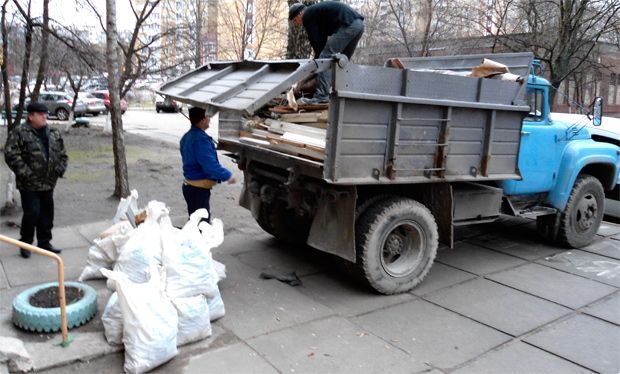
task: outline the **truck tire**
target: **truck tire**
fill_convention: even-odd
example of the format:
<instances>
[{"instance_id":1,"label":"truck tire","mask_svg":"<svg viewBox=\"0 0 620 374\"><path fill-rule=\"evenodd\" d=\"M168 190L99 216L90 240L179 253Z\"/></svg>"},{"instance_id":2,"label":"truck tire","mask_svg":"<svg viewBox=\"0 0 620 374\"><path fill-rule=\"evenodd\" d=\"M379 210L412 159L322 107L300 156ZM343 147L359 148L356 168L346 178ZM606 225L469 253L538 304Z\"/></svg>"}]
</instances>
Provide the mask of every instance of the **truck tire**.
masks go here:
<instances>
[{"instance_id":1,"label":"truck tire","mask_svg":"<svg viewBox=\"0 0 620 374\"><path fill-rule=\"evenodd\" d=\"M406 198L392 198L380 201L373 205L361 216L356 225L356 242L358 262L370 286L382 294L394 294L409 291L422 281L430 269L436 256L438 244L438 228L432 213L422 204L414 200Z\"/></svg>"},{"instance_id":2,"label":"truck tire","mask_svg":"<svg viewBox=\"0 0 620 374\"><path fill-rule=\"evenodd\" d=\"M561 214L558 235L558 240L560 244L574 248L579 248L587 245L591 243L598 230L604 214L604 190L599 180L592 176L584 174L578 177L573 187L565 209Z\"/></svg>"},{"instance_id":3,"label":"truck tire","mask_svg":"<svg viewBox=\"0 0 620 374\"><path fill-rule=\"evenodd\" d=\"M272 225L271 220L271 208L270 204L265 203L261 203L258 215L256 221L261 228L266 232L275 237L275 232Z\"/></svg>"},{"instance_id":4,"label":"truck tire","mask_svg":"<svg viewBox=\"0 0 620 374\"><path fill-rule=\"evenodd\" d=\"M259 225L266 231L271 234L277 239L285 243L299 245L305 245L308 237L312 221L309 217L296 215L294 210L286 208L286 203L278 200L270 204L262 204L261 209L260 220Z\"/></svg>"}]
</instances>

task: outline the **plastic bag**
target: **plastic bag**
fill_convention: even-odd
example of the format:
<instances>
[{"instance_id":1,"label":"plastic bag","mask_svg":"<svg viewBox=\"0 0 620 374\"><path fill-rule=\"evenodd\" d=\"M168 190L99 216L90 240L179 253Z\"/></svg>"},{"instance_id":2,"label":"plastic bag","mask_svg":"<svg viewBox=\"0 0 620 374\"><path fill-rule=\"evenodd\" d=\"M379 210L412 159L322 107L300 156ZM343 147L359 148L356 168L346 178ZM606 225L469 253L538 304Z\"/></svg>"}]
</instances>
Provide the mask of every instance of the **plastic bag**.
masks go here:
<instances>
[{"instance_id":1,"label":"plastic bag","mask_svg":"<svg viewBox=\"0 0 620 374\"><path fill-rule=\"evenodd\" d=\"M209 315L209 309L206 297L202 295L192 297L172 299L172 302L176 309L178 314L178 323L177 346L179 346L207 338L212 335L212 330Z\"/></svg>"},{"instance_id":2,"label":"plastic bag","mask_svg":"<svg viewBox=\"0 0 620 374\"><path fill-rule=\"evenodd\" d=\"M198 224L198 228L205 243L209 248L213 248L217 247L222 244L224 240L223 222L217 218L212 220L211 224L205 221L203 221Z\"/></svg>"},{"instance_id":3,"label":"plastic bag","mask_svg":"<svg viewBox=\"0 0 620 374\"><path fill-rule=\"evenodd\" d=\"M123 246L129 239L131 235L131 230L126 234L114 234L101 238L94 239L94 243L89 249L86 267L83 270L78 279L79 281L83 281L91 279L99 279L104 278L100 272L100 268L112 269L119 255L119 248Z\"/></svg>"},{"instance_id":4,"label":"plastic bag","mask_svg":"<svg viewBox=\"0 0 620 374\"><path fill-rule=\"evenodd\" d=\"M134 214L138 212L137 202L138 198L138 193L135 189L131 190L130 195L126 198L121 198L115 215L112 221L114 223L124 220L128 220L127 213L129 210Z\"/></svg>"},{"instance_id":5,"label":"plastic bag","mask_svg":"<svg viewBox=\"0 0 620 374\"><path fill-rule=\"evenodd\" d=\"M149 270L150 278L147 283L137 284L129 280L127 275L116 271L100 270L104 275L115 282L123 318L123 341L125 348L125 359L124 370L129 373L140 373L148 371L168 361L178 353L177 348L178 316L175 308L170 300L163 291L163 284L157 267L153 266Z\"/></svg>"},{"instance_id":6,"label":"plastic bag","mask_svg":"<svg viewBox=\"0 0 620 374\"><path fill-rule=\"evenodd\" d=\"M216 295L217 285L219 278L215 270L209 247L205 246L200 236L186 236L183 232L179 232L174 235L169 229L161 233L164 237L164 250L162 258L162 262L166 273L166 293L170 298L189 297L199 295L205 295L212 298Z\"/></svg>"},{"instance_id":7,"label":"plastic bag","mask_svg":"<svg viewBox=\"0 0 620 374\"><path fill-rule=\"evenodd\" d=\"M168 210L162 202L152 201L148 203L146 210L147 214L145 222L132 231L132 235L126 243L121 248L114 270L122 272L128 275L130 280L137 283L142 283L147 281L149 268L153 265L161 265L162 261L162 228L172 227L168 214ZM108 282L108 287L113 289L113 282Z\"/></svg>"},{"instance_id":8,"label":"plastic bag","mask_svg":"<svg viewBox=\"0 0 620 374\"><path fill-rule=\"evenodd\" d=\"M108 343L111 344L119 345L123 344L123 317L121 308L118 299L118 295L115 291L110 297L106 305L101 318L104 329L104 334Z\"/></svg>"},{"instance_id":9,"label":"plastic bag","mask_svg":"<svg viewBox=\"0 0 620 374\"><path fill-rule=\"evenodd\" d=\"M208 298L209 313L210 321L214 321L224 316L225 314L225 306L218 287L216 294L213 298Z\"/></svg>"}]
</instances>

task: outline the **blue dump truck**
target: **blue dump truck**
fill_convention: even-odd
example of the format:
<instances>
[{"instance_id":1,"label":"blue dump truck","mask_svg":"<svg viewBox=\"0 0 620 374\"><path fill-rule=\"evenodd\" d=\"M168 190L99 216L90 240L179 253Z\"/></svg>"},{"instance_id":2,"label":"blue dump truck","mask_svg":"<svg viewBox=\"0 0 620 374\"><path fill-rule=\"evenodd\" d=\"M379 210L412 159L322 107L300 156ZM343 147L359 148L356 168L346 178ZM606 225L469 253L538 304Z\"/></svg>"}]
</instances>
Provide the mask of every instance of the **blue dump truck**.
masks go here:
<instances>
[{"instance_id":1,"label":"blue dump truck","mask_svg":"<svg viewBox=\"0 0 620 374\"><path fill-rule=\"evenodd\" d=\"M432 266L440 242L452 247L454 227L493 221L503 215L535 217L541 235L563 247L579 248L592 242L603 217L605 192L617 186L620 167L620 147L592 140L587 127L549 119L549 82L533 73L536 63L531 53L514 53L421 58L391 59L384 67L352 64L342 57L320 60L222 62L208 64L164 85L159 92L176 100L219 113L219 148L229 152L245 175L240 204L250 210L260 226L276 238L293 243L306 244L359 265L369 284L380 293L390 294L408 291L420 283ZM325 69L332 70L332 93L326 109L324 126L302 126L290 121L313 112L280 115L273 109L294 83ZM485 59L505 68L507 80L500 74L484 78L473 74ZM602 103L597 97L593 105L593 122L600 122ZM279 130L279 137L264 133L265 129Z\"/></svg>"}]
</instances>

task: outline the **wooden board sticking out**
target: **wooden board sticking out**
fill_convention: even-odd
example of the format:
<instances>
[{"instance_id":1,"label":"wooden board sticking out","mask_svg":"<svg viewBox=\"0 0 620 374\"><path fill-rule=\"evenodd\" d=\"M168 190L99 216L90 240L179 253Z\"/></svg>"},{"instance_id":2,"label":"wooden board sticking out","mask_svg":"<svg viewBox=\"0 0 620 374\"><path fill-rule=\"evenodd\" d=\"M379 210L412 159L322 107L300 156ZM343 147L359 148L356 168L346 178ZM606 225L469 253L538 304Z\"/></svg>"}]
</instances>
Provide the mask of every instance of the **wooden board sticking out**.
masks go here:
<instances>
[{"instance_id":1,"label":"wooden board sticking out","mask_svg":"<svg viewBox=\"0 0 620 374\"><path fill-rule=\"evenodd\" d=\"M280 118L282 121L296 123L319 123L324 122L324 123L328 121L328 113L327 109L322 111L304 112L296 113L282 114Z\"/></svg>"}]
</instances>

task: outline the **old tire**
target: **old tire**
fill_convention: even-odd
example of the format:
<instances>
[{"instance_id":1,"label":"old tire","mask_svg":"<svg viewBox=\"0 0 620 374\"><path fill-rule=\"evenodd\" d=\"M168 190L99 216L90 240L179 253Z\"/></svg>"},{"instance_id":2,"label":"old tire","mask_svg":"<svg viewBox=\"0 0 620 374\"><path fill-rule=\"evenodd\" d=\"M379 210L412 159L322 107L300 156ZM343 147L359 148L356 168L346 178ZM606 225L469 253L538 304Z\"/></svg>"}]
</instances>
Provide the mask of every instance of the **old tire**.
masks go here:
<instances>
[{"instance_id":1,"label":"old tire","mask_svg":"<svg viewBox=\"0 0 620 374\"><path fill-rule=\"evenodd\" d=\"M381 201L367 209L356 224L356 242L358 262L370 286L382 294L394 294L409 291L422 281L432 266L438 248L438 229L434 217L425 206L414 200L406 198L393 198Z\"/></svg>"},{"instance_id":2,"label":"old tire","mask_svg":"<svg viewBox=\"0 0 620 374\"><path fill-rule=\"evenodd\" d=\"M17 326L23 329L36 332L53 332L61 330L61 316L60 307L52 308L41 308L31 305L29 301L32 295L43 289L53 286L58 286L58 282L51 282L30 288L17 295L13 301L13 323ZM82 325L91 320L95 315L97 311L97 300L96 291L91 287L85 284L77 282L65 282L65 287L71 286L82 290L84 294L82 298L71 304L66 306L67 327L72 328Z\"/></svg>"},{"instance_id":3,"label":"old tire","mask_svg":"<svg viewBox=\"0 0 620 374\"><path fill-rule=\"evenodd\" d=\"M576 180L565 208L561 215L559 224L558 239L559 243L566 246L574 248L579 248L587 245L591 243L598 230L604 214L604 190L599 180L593 176L587 175L581 175Z\"/></svg>"},{"instance_id":4,"label":"old tire","mask_svg":"<svg viewBox=\"0 0 620 374\"><path fill-rule=\"evenodd\" d=\"M69 116L69 112L65 109L64 108L60 108L56 110L55 114L58 119L59 120L64 121L68 120Z\"/></svg>"}]
</instances>

